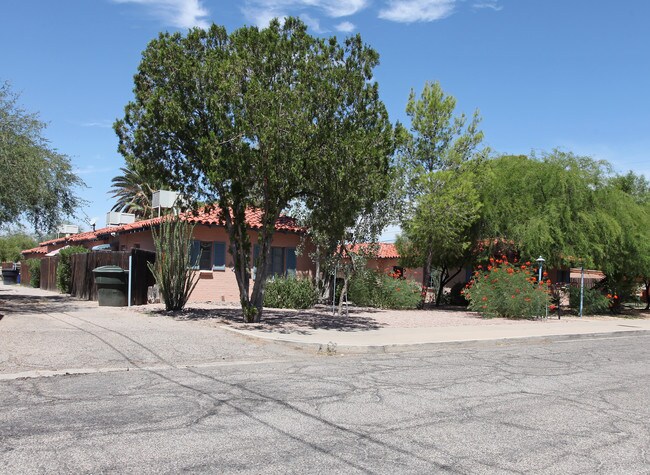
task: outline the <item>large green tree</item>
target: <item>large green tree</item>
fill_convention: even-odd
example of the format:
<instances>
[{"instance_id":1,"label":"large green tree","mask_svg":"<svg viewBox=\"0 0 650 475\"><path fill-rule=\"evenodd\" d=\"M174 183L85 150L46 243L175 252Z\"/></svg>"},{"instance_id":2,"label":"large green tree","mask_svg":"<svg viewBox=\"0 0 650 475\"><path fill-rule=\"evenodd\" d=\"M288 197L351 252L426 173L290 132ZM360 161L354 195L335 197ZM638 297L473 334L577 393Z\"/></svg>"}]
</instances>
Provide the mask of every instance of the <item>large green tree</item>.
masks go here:
<instances>
[{"instance_id":1,"label":"large green tree","mask_svg":"<svg viewBox=\"0 0 650 475\"><path fill-rule=\"evenodd\" d=\"M360 190L346 186L344 177L349 174L356 176L385 169L390 152L390 127L384 105L379 99L377 84L371 80L379 56L357 36L349 38L341 46L335 38L319 39L308 35L304 23L289 17L282 25L275 19L267 28L245 27L228 34L224 28L214 25L209 30L193 29L186 35L164 33L147 46L135 78L135 99L126 106L124 118L114 124L120 141L119 149L129 163L144 167L190 199L219 204L229 237L245 321L259 321L261 317L267 261L276 220L293 200L305 200L312 211L321 209L333 200L344 201ZM260 208L262 224L258 239L260 250L254 282L251 290L251 246L245 214L249 207ZM341 183L341 189L335 195L336 183Z\"/></svg>"},{"instance_id":2,"label":"large green tree","mask_svg":"<svg viewBox=\"0 0 650 475\"><path fill-rule=\"evenodd\" d=\"M18 97L6 82L0 86L0 226L17 222L23 219L27 220L38 233L53 230L65 216L73 216L83 202L76 194L76 189L83 186L83 182L74 172L69 158L53 149L43 135L46 126L36 114L28 112L18 104Z\"/></svg>"},{"instance_id":3,"label":"large green tree","mask_svg":"<svg viewBox=\"0 0 650 475\"><path fill-rule=\"evenodd\" d=\"M17 232L13 232L3 236L0 236L0 262L18 262L21 258L21 251L24 250L36 247L38 243L34 237L21 231Z\"/></svg>"},{"instance_id":4,"label":"large green tree","mask_svg":"<svg viewBox=\"0 0 650 475\"><path fill-rule=\"evenodd\" d=\"M650 301L647 297L650 293L650 207L650 186L647 179L642 175L638 175L631 171L626 174L614 176L610 181L612 189L605 204L616 216L621 228L621 238L618 243L618 248L610 252L607 270L608 283L612 286L612 290L620 292L619 295L624 295L625 287L629 288L631 283L639 282L643 284L646 297L646 310L650 309Z\"/></svg>"},{"instance_id":5,"label":"large green tree","mask_svg":"<svg viewBox=\"0 0 650 475\"><path fill-rule=\"evenodd\" d=\"M484 135L479 129L480 117L477 110L469 121L464 114L455 115L456 101L454 97L445 94L439 83L426 83L419 97L411 90L406 110L411 120L410 136L403 143L401 151L401 166L404 171L406 190L405 197L407 204L402 221L403 232L398 244L406 265L423 267L423 287L428 287L433 268L438 269L440 276L436 304L440 302L440 296L444 287L455 275L450 273L450 269L460 267L466 259L480 205L476 191L474 172L475 162L480 162L490 152L487 148L479 149Z\"/></svg>"},{"instance_id":6,"label":"large green tree","mask_svg":"<svg viewBox=\"0 0 650 475\"><path fill-rule=\"evenodd\" d=\"M606 204L613 196L606 183L611 173L609 163L556 150L540 157L514 156L503 156L486 162L481 172L481 199L483 206L480 232L482 237L490 239L499 238L515 242L524 258L533 258L542 255L551 267L558 267L582 264L603 269L607 266L612 251L619 243L622 233L620 223L616 216Z\"/></svg>"}]
</instances>

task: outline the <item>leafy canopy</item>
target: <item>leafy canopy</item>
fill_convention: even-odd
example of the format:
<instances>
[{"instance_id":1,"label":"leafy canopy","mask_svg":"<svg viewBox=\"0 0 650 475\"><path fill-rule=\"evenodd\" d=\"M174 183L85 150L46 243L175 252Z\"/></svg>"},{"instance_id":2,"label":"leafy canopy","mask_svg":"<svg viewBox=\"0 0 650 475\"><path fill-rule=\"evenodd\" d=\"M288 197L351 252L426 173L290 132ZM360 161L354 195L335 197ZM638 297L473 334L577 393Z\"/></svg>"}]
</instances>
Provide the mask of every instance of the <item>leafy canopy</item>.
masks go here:
<instances>
[{"instance_id":1,"label":"leafy canopy","mask_svg":"<svg viewBox=\"0 0 650 475\"><path fill-rule=\"evenodd\" d=\"M229 234L244 316L248 320L259 320L262 308L267 259L275 221L292 200L304 200L312 211L347 202L352 210L357 210L374 198L363 196L364 180L351 187L344 180L349 176L374 181L378 171L386 170L392 130L383 103L379 100L377 83L372 82L372 71L378 62L378 54L363 43L358 35L347 39L341 46L335 38L321 39L310 36L301 20L289 17L282 25L275 19L267 28L245 27L228 34L224 28L214 25L207 30L193 29L187 35L163 33L147 46L135 78L135 99L125 107L125 117L115 123L120 151L132 167L146 170L190 199L218 204L223 211L222 218ZM260 249L253 289L250 290L251 264L251 244L244 213L250 206L262 210L262 228L258 234ZM341 221L353 222L355 212L350 212Z\"/></svg>"},{"instance_id":2,"label":"leafy canopy","mask_svg":"<svg viewBox=\"0 0 650 475\"><path fill-rule=\"evenodd\" d=\"M440 268L442 275L438 291L438 298L450 277L448 270L461 265L466 259L473 237L474 224L478 218L481 206L476 188L476 181L473 170L475 162L479 162L489 153L488 149L478 149L484 137L479 129L480 117L477 110L469 122L464 114L455 115L456 101L454 97L445 94L439 83L426 83L419 98L411 91L406 111L411 120L411 132L402 142L400 165L404 172L406 189L405 198L407 203L402 223L403 232L397 243L404 265L424 268L422 286L428 286L432 268Z\"/></svg>"},{"instance_id":3,"label":"leafy canopy","mask_svg":"<svg viewBox=\"0 0 650 475\"><path fill-rule=\"evenodd\" d=\"M24 218L32 225L37 233L51 231L58 225L65 216L72 216L80 205L84 203L75 193L76 188L84 186L83 182L74 172L69 158L53 149L43 136L46 125L39 119L37 114L28 112L18 105L18 95L11 91L9 84L5 82L0 87L0 226L18 222Z\"/></svg>"}]
</instances>

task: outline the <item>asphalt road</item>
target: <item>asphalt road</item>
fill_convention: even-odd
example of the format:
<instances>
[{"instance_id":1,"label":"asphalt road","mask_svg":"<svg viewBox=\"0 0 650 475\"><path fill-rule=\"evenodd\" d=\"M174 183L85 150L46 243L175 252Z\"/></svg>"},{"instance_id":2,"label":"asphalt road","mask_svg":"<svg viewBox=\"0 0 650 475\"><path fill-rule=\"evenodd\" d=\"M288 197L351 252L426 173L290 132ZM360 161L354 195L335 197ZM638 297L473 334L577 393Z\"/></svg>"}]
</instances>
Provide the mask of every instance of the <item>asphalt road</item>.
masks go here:
<instances>
[{"instance_id":1,"label":"asphalt road","mask_svg":"<svg viewBox=\"0 0 650 475\"><path fill-rule=\"evenodd\" d=\"M293 352L256 364L262 355L183 367L165 364L165 357L157 357L158 364L104 372L0 381L0 473L373 473L650 473L650 337L642 334L619 337L503 345L477 345L443 350L367 356L300 356ZM146 353L146 345L116 334L109 341L114 351Z\"/></svg>"}]
</instances>

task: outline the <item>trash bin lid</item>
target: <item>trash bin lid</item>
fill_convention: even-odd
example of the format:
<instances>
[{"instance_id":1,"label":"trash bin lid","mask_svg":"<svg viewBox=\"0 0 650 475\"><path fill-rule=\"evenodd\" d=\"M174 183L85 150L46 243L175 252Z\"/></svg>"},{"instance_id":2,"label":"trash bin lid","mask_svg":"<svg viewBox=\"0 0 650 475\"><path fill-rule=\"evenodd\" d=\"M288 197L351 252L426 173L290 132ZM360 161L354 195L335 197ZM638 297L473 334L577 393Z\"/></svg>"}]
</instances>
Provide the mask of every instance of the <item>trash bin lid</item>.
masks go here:
<instances>
[{"instance_id":1,"label":"trash bin lid","mask_svg":"<svg viewBox=\"0 0 650 475\"><path fill-rule=\"evenodd\" d=\"M93 269L92 273L104 273L108 274L115 273L125 273L129 271L127 271L118 266L112 265L105 265L107 266L103 266Z\"/></svg>"}]
</instances>

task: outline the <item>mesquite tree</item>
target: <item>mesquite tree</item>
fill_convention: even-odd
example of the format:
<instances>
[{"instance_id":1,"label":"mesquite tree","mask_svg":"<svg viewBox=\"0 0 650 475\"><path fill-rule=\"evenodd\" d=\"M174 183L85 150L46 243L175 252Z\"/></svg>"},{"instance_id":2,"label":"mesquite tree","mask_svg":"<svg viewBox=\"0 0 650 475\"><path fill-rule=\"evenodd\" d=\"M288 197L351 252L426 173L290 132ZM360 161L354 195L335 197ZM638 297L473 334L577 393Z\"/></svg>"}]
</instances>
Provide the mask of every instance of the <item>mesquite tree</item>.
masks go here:
<instances>
[{"instance_id":1,"label":"mesquite tree","mask_svg":"<svg viewBox=\"0 0 650 475\"><path fill-rule=\"evenodd\" d=\"M378 55L357 36L346 39L341 46L335 38L321 39L310 36L300 20L288 17L282 25L275 19L265 30L247 26L228 34L224 28L214 25L207 30L193 29L187 35L163 33L147 46L135 78L135 99L126 106L124 118L114 125L120 141L119 150L131 166L154 174L189 198L219 205L229 239L245 322L259 321L261 317L267 261L277 219L293 200L307 200L313 210L335 198L342 206L349 196L364 192L354 187L345 187L334 196L328 194L346 174L385 169L389 155L390 127L384 105L379 99L377 83L372 82L373 68L378 64ZM261 209L261 228L258 234L259 254L254 282L250 290L252 269L251 246L245 214L250 207Z\"/></svg>"},{"instance_id":2,"label":"mesquite tree","mask_svg":"<svg viewBox=\"0 0 650 475\"><path fill-rule=\"evenodd\" d=\"M74 216L80 206L87 203L77 195L78 189L85 186L82 180L74 173L73 166L69 157L58 152L50 145L44 135L46 124L40 120L37 114L28 112L18 104L19 96L11 91L10 84L0 82L0 226L25 220L31 224L37 233L52 231L59 225L64 217Z\"/></svg>"}]
</instances>

